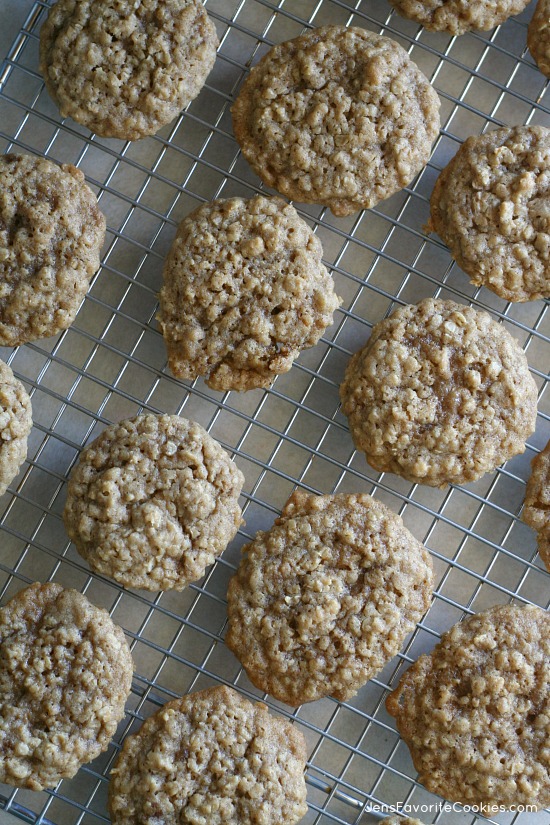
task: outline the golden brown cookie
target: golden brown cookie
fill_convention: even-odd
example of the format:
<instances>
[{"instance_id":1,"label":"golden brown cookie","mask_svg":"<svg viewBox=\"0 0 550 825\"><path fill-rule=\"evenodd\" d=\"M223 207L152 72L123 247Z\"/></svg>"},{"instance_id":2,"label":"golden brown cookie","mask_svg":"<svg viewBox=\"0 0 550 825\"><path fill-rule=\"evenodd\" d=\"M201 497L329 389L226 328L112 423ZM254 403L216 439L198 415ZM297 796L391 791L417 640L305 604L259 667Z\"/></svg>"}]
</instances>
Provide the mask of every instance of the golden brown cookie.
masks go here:
<instances>
[{"instance_id":1,"label":"golden brown cookie","mask_svg":"<svg viewBox=\"0 0 550 825\"><path fill-rule=\"evenodd\" d=\"M550 440L544 449L531 462L532 472L526 487L525 503L522 516L524 521L537 532L539 555L550 572Z\"/></svg>"},{"instance_id":2,"label":"golden brown cookie","mask_svg":"<svg viewBox=\"0 0 550 825\"><path fill-rule=\"evenodd\" d=\"M236 198L204 204L182 221L164 267L164 283L160 293L159 320L167 347L170 369L179 378L188 379L203 375L209 387L219 390L243 390L270 386L277 375L288 371L301 351L316 344L333 319L333 312L339 306L332 279L321 261L322 249L320 241L292 206L279 199L258 195L249 200Z\"/></svg>"},{"instance_id":3,"label":"golden brown cookie","mask_svg":"<svg viewBox=\"0 0 550 825\"><path fill-rule=\"evenodd\" d=\"M198 424L174 415L144 414L110 426L82 452L70 479L63 517L68 534L79 552L96 572L112 577L122 585L149 590L182 589L190 582L198 580L235 535L243 517L237 501L245 478L221 445Z\"/></svg>"},{"instance_id":4,"label":"golden brown cookie","mask_svg":"<svg viewBox=\"0 0 550 825\"><path fill-rule=\"evenodd\" d=\"M270 530L259 533L245 548L237 574L231 579L228 590L228 631L225 642L241 662L252 682L260 689L293 706L329 695L342 700L349 699L398 652L405 638L429 607L433 583L431 561L427 550L406 530L400 517L367 494L314 496L295 492Z\"/></svg>"},{"instance_id":5,"label":"golden brown cookie","mask_svg":"<svg viewBox=\"0 0 550 825\"><path fill-rule=\"evenodd\" d=\"M429 790L453 802L498 804L507 808L527 804L543 808L550 803L550 615L536 606L500 605L458 623L446 633L431 654L422 656L403 676L399 685L386 701L388 712L395 717L398 730L408 746L421 783Z\"/></svg>"},{"instance_id":6,"label":"golden brown cookie","mask_svg":"<svg viewBox=\"0 0 550 825\"><path fill-rule=\"evenodd\" d=\"M378 471L395 473L411 481L442 487L449 483L461 484L478 478L525 449L526 440L535 428L537 408L537 387L530 374L526 357L517 342L503 326L493 321L486 312L445 300L425 299L418 304L399 307L392 315L375 325L366 346L351 358L340 390L343 412L348 416L350 431L357 449L364 451L368 462Z\"/></svg>"},{"instance_id":7,"label":"golden brown cookie","mask_svg":"<svg viewBox=\"0 0 550 825\"><path fill-rule=\"evenodd\" d=\"M87 291L91 278L99 266L101 249L105 234L105 219L98 206L95 196L85 183L83 173L70 164L59 166L43 158L8 154L0 157L0 345L13 346L53 335L70 326Z\"/></svg>"},{"instance_id":8,"label":"golden brown cookie","mask_svg":"<svg viewBox=\"0 0 550 825\"><path fill-rule=\"evenodd\" d=\"M53 787L62 779L74 776L80 766L91 761L106 749L124 712L124 705L131 688L133 665L130 651L123 632L111 619L106 611L92 605L84 595L53 583L35 583L20 592L0 610L0 782L36 790Z\"/></svg>"},{"instance_id":9,"label":"golden brown cookie","mask_svg":"<svg viewBox=\"0 0 550 825\"><path fill-rule=\"evenodd\" d=\"M211 825L292 825L300 820L307 811L304 772L306 757L306 745L303 735L287 721L271 715L263 703L253 704L228 687L220 686L194 693L168 703L144 723L135 735L127 737L111 775L109 791L109 809L113 825L180 825L184 823L207 823Z\"/></svg>"},{"instance_id":10,"label":"golden brown cookie","mask_svg":"<svg viewBox=\"0 0 550 825\"><path fill-rule=\"evenodd\" d=\"M459 265L477 286L484 285L506 300L519 302L550 297L550 129L542 126L501 127L486 134L468 138L438 178L431 197L431 221L428 228L436 231L447 245Z\"/></svg>"},{"instance_id":11,"label":"golden brown cookie","mask_svg":"<svg viewBox=\"0 0 550 825\"><path fill-rule=\"evenodd\" d=\"M528 48L540 71L549 78L550 76L550 0L538 0L533 16L528 27L527 42Z\"/></svg>"},{"instance_id":12,"label":"golden brown cookie","mask_svg":"<svg viewBox=\"0 0 550 825\"><path fill-rule=\"evenodd\" d=\"M274 46L251 71L232 109L234 131L244 156L263 181L288 197L301 202L325 204L337 215L346 215L374 205L409 184L429 160L432 144L439 131L439 98L427 79L401 46L392 40L357 27L325 26Z\"/></svg>"},{"instance_id":13,"label":"golden brown cookie","mask_svg":"<svg viewBox=\"0 0 550 825\"><path fill-rule=\"evenodd\" d=\"M10 367L0 360L0 496L4 494L9 484L16 475L27 454L27 438L32 426L32 411L30 399L25 389L20 381L16 379Z\"/></svg>"},{"instance_id":14,"label":"golden brown cookie","mask_svg":"<svg viewBox=\"0 0 550 825\"><path fill-rule=\"evenodd\" d=\"M56 0L40 32L40 68L48 90L64 117L69 117L101 136L132 140L153 134L176 117L185 106L199 94L214 64L218 42L215 28L199 0L94 0Z\"/></svg>"},{"instance_id":15,"label":"golden brown cookie","mask_svg":"<svg viewBox=\"0 0 550 825\"><path fill-rule=\"evenodd\" d=\"M460 35L472 30L489 30L502 23L511 16L519 14L528 4L531 0L389 0L399 14L420 23L426 28L432 31L444 31L454 35Z\"/></svg>"}]
</instances>

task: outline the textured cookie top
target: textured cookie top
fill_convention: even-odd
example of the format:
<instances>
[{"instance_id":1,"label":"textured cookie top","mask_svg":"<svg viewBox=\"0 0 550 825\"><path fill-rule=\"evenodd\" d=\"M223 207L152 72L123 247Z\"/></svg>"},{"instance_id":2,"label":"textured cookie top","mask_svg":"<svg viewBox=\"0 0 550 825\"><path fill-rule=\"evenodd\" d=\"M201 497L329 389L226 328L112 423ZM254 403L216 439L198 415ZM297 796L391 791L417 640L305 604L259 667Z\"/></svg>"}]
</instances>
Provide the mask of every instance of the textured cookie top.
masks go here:
<instances>
[{"instance_id":1,"label":"textured cookie top","mask_svg":"<svg viewBox=\"0 0 550 825\"><path fill-rule=\"evenodd\" d=\"M188 583L199 579L236 533L242 520L238 499L245 478L225 451L200 425L174 415L145 414L110 426L83 451L69 481L64 517L67 532L79 552L95 571L114 578L122 585L150 590L169 589L182 590Z\"/></svg>"},{"instance_id":2,"label":"textured cookie top","mask_svg":"<svg viewBox=\"0 0 550 825\"><path fill-rule=\"evenodd\" d=\"M153 134L170 121L198 94L214 64L218 43L215 28L198 0L100 0L57 0L40 31L40 68L48 90L64 117L69 116L98 135L133 140Z\"/></svg>"},{"instance_id":3,"label":"textured cookie top","mask_svg":"<svg viewBox=\"0 0 550 825\"><path fill-rule=\"evenodd\" d=\"M410 817L405 817L397 815L393 815L386 818L379 823L379 825L424 825L421 821L416 818Z\"/></svg>"},{"instance_id":4,"label":"textured cookie top","mask_svg":"<svg viewBox=\"0 0 550 825\"><path fill-rule=\"evenodd\" d=\"M487 313L449 301L426 299L417 304L400 307L388 318L375 325L367 345L351 358L340 390L343 412L348 416L351 433L357 449L364 451L368 461L376 470L393 472L411 481L437 486L472 481L525 449L525 441L535 428L537 406L537 387L528 370L527 359L517 342L503 326L493 321Z\"/></svg>"},{"instance_id":5,"label":"textured cookie top","mask_svg":"<svg viewBox=\"0 0 550 825\"><path fill-rule=\"evenodd\" d=\"M483 135L468 138L438 178L431 197L431 226L449 247L453 256L475 285L484 285L506 300L527 301L550 296L550 129L540 126L517 126L501 128Z\"/></svg>"},{"instance_id":6,"label":"textured cookie top","mask_svg":"<svg viewBox=\"0 0 550 825\"><path fill-rule=\"evenodd\" d=\"M59 166L43 158L9 154L0 157L0 345L13 346L55 334L71 324L86 293L90 279L99 266L99 254L105 236L105 221L92 191L85 185L83 172L70 165Z\"/></svg>"},{"instance_id":7,"label":"textured cookie top","mask_svg":"<svg viewBox=\"0 0 550 825\"><path fill-rule=\"evenodd\" d=\"M532 804L542 808L550 805L550 616L539 607L506 605L495 607L456 625L447 632L431 654L422 656L404 675L398 687L387 699L387 710L395 717L399 732L408 745L421 782L431 791L449 800L464 803L494 803L508 807L520 804Z\"/></svg>"},{"instance_id":8,"label":"textured cookie top","mask_svg":"<svg viewBox=\"0 0 550 825\"><path fill-rule=\"evenodd\" d=\"M540 71L548 77L550 77L550 0L538 0L535 11L528 28L527 41L528 48Z\"/></svg>"},{"instance_id":9,"label":"textured cookie top","mask_svg":"<svg viewBox=\"0 0 550 825\"><path fill-rule=\"evenodd\" d=\"M528 4L531 0L389 0L399 13L408 18L419 22L426 28L433 31L444 31L454 35L460 35L472 30L489 30L502 23L509 17L520 13Z\"/></svg>"},{"instance_id":10,"label":"textured cookie top","mask_svg":"<svg viewBox=\"0 0 550 825\"><path fill-rule=\"evenodd\" d=\"M304 775L306 748L303 735L287 721L270 715L264 703L252 704L229 687L215 687L183 697L167 704L144 723L136 735L127 737L111 776L109 792L109 808L113 825L179 825L183 823L207 823L211 825L276 825L297 823L307 811Z\"/></svg>"},{"instance_id":11,"label":"textured cookie top","mask_svg":"<svg viewBox=\"0 0 550 825\"><path fill-rule=\"evenodd\" d=\"M0 610L0 781L13 785L38 790L55 786L60 779L73 777L81 765L90 761L106 748L124 714L124 705L131 688L133 665L131 655L122 630L115 625L105 610L95 607L79 592L51 583L42 585L37 583L21 591Z\"/></svg>"},{"instance_id":12,"label":"textured cookie top","mask_svg":"<svg viewBox=\"0 0 550 825\"><path fill-rule=\"evenodd\" d=\"M337 215L346 215L371 206L407 185L428 161L432 144L439 131L439 98L429 82L400 45L389 39L356 27L328 26L312 30L293 40L276 45L251 71L232 109L234 132L245 157L263 181L287 196L302 202L326 204Z\"/></svg>"},{"instance_id":13,"label":"textured cookie top","mask_svg":"<svg viewBox=\"0 0 550 825\"><path fill-rule=\"evenodd\" d=\"M538 533L538 549L540 557L550 572L550 440L542 451L531 461L532 473L527 483L523 516L523 520Z\"/></svg>"},{"instance_id":14,"label":"textured cookie top","mask_svg":"<svg viewBox=\"0 0 550 825\"><path fill-rule=\"evenodd\" d=\"M164 267L164 284L160 294L160 321L168 351L170 368L179 379L206 376L206 384L217 390L245 390L257 387L268 387L277 375L288 371L302 349L313 346L332 322L333 314L339 303L331 278L321 262L322 245L293 207L277 198L267 198L259 195L249 200L234 198L205 204L182 221Z\"/></svg>"},{"instance_id":15,"label":"textured cookie top","mask_svg":"<svg viewBox=\"0 0 550 825\"><path fill-rule=\"evenodd\" d=\"M228 592L229 626L226 643L243 664L251 681L260 689L293 706L329 695L342 700L351 697L398 652L405 638L428 608L433 582L429 552L408 532L399 516L366 494L314 496L295 492L269 532L260 532L246 548L237 573L230 581Z\"/></svg>"},{"instance_id":16,"label":"textured cookie top","mask_svg":"<svg viewBox=\"0 0 550 825\"><path fill-rule=\"evenodd\" d=\"M0 496L4 494L8 485L16 475L27 454L27 437L32 427L32 411L30 398L21 382L15 378L10 367L0 360Z\"/></svg>"}]
</instances>

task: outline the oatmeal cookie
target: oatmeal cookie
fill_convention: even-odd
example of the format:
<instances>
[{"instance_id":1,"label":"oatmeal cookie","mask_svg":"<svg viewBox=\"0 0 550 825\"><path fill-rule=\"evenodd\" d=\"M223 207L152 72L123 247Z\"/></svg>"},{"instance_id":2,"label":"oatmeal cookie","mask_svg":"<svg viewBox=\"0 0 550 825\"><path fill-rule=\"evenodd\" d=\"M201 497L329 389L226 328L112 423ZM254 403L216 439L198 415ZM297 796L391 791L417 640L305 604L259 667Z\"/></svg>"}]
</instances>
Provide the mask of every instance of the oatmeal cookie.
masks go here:
<instances>
[{"instance_id":1,"label":"oatmeal cookie","mask_svg":"<svg viewBox=\"0 0 550 825\"><path fill-rule=\"evenodd\" d=\"M528 48L540 71L549 78L550 76L550 0L538 0L535 11L528 28L527 41Z\"/></svg>"},{"instance_id":2,"label":"oatmeal cookie","mask_svg":"<svg viewBox=\"0 0 550 825\"><path fill-rule=\"evenodd\" d=\"M263 703L253 704L228 687L221 686L207 689L170 702L145 722L135 735L127 737L111 775L109 791L109 809L113 825L179 825L183 823L207 823L211 825L275 825L298 822L307 812L305 779L306 745L303 735L287 721L271 715Z\"/></svg>"},{"instance_id":3,"label":"oatmeal cookie","mask_svg":"<svg viewBox=\"0 0 550 825\"><path fill-rule=\"evenodd\" d=\"M531 461L532 473L527 483L523 516L523 520L537 532L539 555L550 572L550 440L544 449Z\"/></svg>"},{"instance_id":4,"label":"oatmeal cookie","mask_svg":"<svg viewBox=\"0 0 550 825\"><path fill-rule=\"evenodd\" d=\"M393 815L386 818L379 823L379 825L425 825L421 821L416 818L405 816Z\"/></svg>"},{"instance_id":5,"label":"oatmeal cookie","mask_svg":"<svg viewBox=\"0 0 550 825\"><path fill-rule=\"evenodd\" d=\"M40 31L40 67L48 91L58 106L63 117L70 117L99 136L133 140L153 134L173 119L201 90L214 64L218 42L215 28L198 0L103 0L57 0Z\"/></svg>"},{"instance_id":6,"label":"oatmeal cookie","mask_svg":"<svg viewBox=\"0 0 550 825\"><path fill-rule=\"evenodd\" d=\"M20 592L0 610L0 782L36 790L53 787L62 779L74 776L80 766L91 761L106 749L124 712L124 705L131 688L133 664L129 648L122 630L114 624L106 611L92 605L84 595L53 583L35 583Z\"/></svg>"},{"instance_id":7,"label":"oatmeal cookie","mask_svg":"<svg viewBox=\"0 0 550 825\"><path fill-rule=\"evenodd\" d=\"M399 685L386 701L388 712L395 717L398 730L408 746L421 783L429 790L453 802L498 804L507 808L528 803L542 808L550 805L550 615L536 606L500 605L457 624L446 633L431 654L422 656L403 676Z\"/></svg>"},{"instance_id":8,"label":"oatmeal cookie","mask_svg":"<svg viewBox=\"0 0 550 825\"><path fill-rule=\"evenodd\" d=\"M449 248L453 256L475 285L484 285L506 300L519 302L550 297L550 129L542 126L502 127L485 135L469 137L438 178L431 197L431 220L428 228L436 231Z\"/></svg>"},{"instance_id":9,"label":"oatmeal cookie","mask_svg":"<svg viewBox=\"0 0 550 825\"><path fill-rule=\"evenodd\" d=\"M311 30L295 39L274 46L250 73L232 109L234 131L244 156L263 182L296 201L328 205L335 215L344 216L372 206L408 185L429 159L432 144L439 131L439 98L427 79L401 46L392 40L357 27L328 26Z\"/></svg>"},{"instance_id":10,"label":"oatmeal cookie","mask_svg":"<svg viewBox=\"0 0 550 825\"><path fill-rule=\"evenodd\" d=\"M277 375L288 371L302 349L315 345L333 318L333 313L339 304L331 278L321 261L322 251L321 242L293 207L279 199L258 195L250 200L235 198L204 204L182 221L164 267L164 284L160 294L160 322L167 347L170 367L176 377L187 379L205 375L207 385L216 390L243 390L269 386Z\"/></svg>"},{"instance_id":11,"label":"oatmeal cookie","mask_svg":"<svg viewBox=\"0 0 550 825\"><path fill-rule=\"evenodd\" d=\"M472 30L489 30L504 22L511 16L521 13L531 0L388 0L400 15L420 23L427 29L433 31L444 31L456 36Z\"/></svg>"},{"instance_id":12,"label":"oatmeal cookie","mask_svg":"<svg viewBox=\"0 0 550 825\"><path fill-rule=\"evenodd\" d=\"M15 378L11 369L7 364L0 360L0 497L4 494L9 484L16 475L27 454L27 438L32 426L32 411L30 398L21 382Z\"/></svg>"},{"instance_id":13,"label":"oatmeal cookie","mask_svg":"<svg viewBox=\"0 0 550 825\"><path fill-rule=\"evenodd\" d=\"M259 534L244 548L241 563L228 588L228 629L226 643L241 662L254 686L293 706L329 695L341 700L349 699L398 652L405 638L429 607L433 583L431 560L427 550L406 530L400 517L367 494L314 496L295 492L270 530Z\"/></svg>"},{"instance_id":14,"label":"oatmeal cookie","mask_svg":"<svg viewBox=\"0 0 550 825\"><path fill-rule=\"evenodd\" d=\"M400 307L389 317L376 324L366 345L351 358L340 391L343 411L348 417L351 434L357 449L364 451L369 465L381 472L393 472L410 481L442 487L449 483L461 484L477 479L511 457L524 451L526 439L535 429L537 406L537 387L529 371L526 357L517 342L503 326L493 321L487 313L446 300L426 299L417 304Z\"/></svg>"},{"instance_id":15,"label":"oatmeal cookie","mask_svg":"<svg viewBox=\"0 0 550 825\"><path fill-rule=\"evenodd\" d=\"M235 535L242 521L238 498L245 478L225 451L200 425L174 415L143 414L110 426L83 451L69 481L67 499L63 516L67 532L79 552L96 572L110 576L124 586L150 590L183 589L190 582L198 580Z\"/></svg>"},{"instance_id":16,"label":"oatmeal cookie","mask_svg":"<svg viewBox=\"0 0 550 825\"><path fill-rule=\"evenodd\" d=\"M91 278L99 266L101 249L105 234L105 219L99 209L95 196L85 183L83 173L70 164L59 166L43 158L8 154L0 157L0 346L14 346L53 335L70 326L85 295Z\"/></svg>"}]
</instances>

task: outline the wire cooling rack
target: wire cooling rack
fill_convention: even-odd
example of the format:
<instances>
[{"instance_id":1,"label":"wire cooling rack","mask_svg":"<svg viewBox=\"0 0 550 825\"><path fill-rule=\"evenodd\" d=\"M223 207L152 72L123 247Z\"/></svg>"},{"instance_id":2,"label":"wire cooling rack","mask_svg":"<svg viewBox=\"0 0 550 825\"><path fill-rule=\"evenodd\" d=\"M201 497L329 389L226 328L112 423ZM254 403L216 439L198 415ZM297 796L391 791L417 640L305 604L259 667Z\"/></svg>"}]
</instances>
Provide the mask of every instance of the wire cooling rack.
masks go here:
<instances>
[{"instance_id":1,"label":"wire cooling rack","mask_svg":"<svg viewBox=\"0 0 550 825\"><path fill-rule=\"evenodd\" d=\"M0 596L4 601L29 582L52 580L80 589L124 628L132 645L135 673L126 716L108 750L71 780L41 794L0 786L1 807L29 822L98 825L108 821L106 798L109 771L124 736L168 699L216 683L232 684L248 698L260 697L224 644L226 589L244 543L259 529L267 529L296 485L313 492L360 491L372 493L402 515L407 526L433 553L437 584L432 607L397 657L349 703L324 700L293 710L268 698L271 709L293 719L308 740L308 823L370 823L381 817L376 808L411 805L422 820L450 825L484 822L549 825L549 813L505 813L492 818L459 809L447 810L419 784L407 750L383 706L387 690L419 654L433 647L441 633L465 615L513 599L547 607L550 579L536 554L535 536L519 519L531 459L550 437L550 395L547 372L550 359L550 318L547 301L513 305L471 285L437 238L425 235L429 196L438 173L466 137L501 124L550 123L550 89L526 50L526 27L533 7L489 33L452 37L428 32L394 14L386 0L209 0L206 4L220 35L219 58L204 90L179 118L155 136L133 143L99 139L69 120L62 121L38 74L38 34L48 4L36 1L9 52L0 72L0 151L25 151L79 166L96 192L109 226L101 267L72 327L57 337L0 352L32 395L34 422L27 463L0 503ZM303 354L289 373L278 378L270 390L223 394L210 391L202 381L178 382L167 371L165 349L155 319L163 262L179 221L200 202L221 196L252 196L261 186L241 156L231 130L230 106L247 71L274 43L297 36L305 27L331 23L354 24L388 35L402 44L437 88L442 101L442 129L429 164L410 187L367 212L341 219L320 207L299 205L299 211L320 237L343 304L319 345ZM540 392L537 429L524 453L474 484L439 491L373 472L355 450L339 406L338 387L350 355L368 339L372 325L398 305L435 294L489 310L523 345ZM246 478L242 501L246 526L201 582L180 593L149 594L124 590L108 579L92 575L68 541L61 519L67 478L83 446L109 423L144 410L178 413L198 421L231 452Z\"/></svg>"}]
</instances>

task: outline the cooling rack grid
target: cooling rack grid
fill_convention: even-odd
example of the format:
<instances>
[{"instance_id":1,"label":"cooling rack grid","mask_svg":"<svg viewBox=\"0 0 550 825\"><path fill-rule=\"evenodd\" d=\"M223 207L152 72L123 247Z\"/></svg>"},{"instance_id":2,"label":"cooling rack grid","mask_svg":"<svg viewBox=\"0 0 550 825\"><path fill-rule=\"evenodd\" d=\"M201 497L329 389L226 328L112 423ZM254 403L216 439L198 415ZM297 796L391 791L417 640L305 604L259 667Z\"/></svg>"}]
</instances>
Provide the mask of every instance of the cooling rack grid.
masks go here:
<instances>
[{"instance_id":1,"label":"cooling rack grid","mask_svg":"<svg viewBox=\"0 0 550 825\"><path fill-rule=\"evenodd\" d=\"M100 825L107 821L106 792L109 771L124 735L170 698L216 683L232 684L248 698L264 698L249 682L223 642L226 615L225 592L243 544L259 529L267 529L296 485L311 492L370 491L401 514L408 528L427 545L433 555L437 584L432 607L399 654L348 703L324 700L293 710L267 697L270 709L294 720L308 741L308 812L303 823L373 823L376 805L424 805L423 821L454 825L489 821L506 825L550 825L550 813L509 813L486 819L469 811L436 809L441 801L417 784L411 760L384 708L384 698L408 664L433 647L441 633L465 615L513 599L547 608L550 579L536 554L535 536L519 519L531 459L550 437L548 371L550 360L550 319L547 302L512 305L469 283L437 238L424 235L430 193L438 173L466 137L502 124L550 123L550 90L526 50L526 27L534 6L491 32L454 37L428 32L393 13L386 0L208 0L206 6L221 36L218 59L204 90L179 118L155 136L133 143L96 138L73 122L61 120L38 75L38 34L48 3L34 2L0 69L0 151L23 151L78 165L97 194L109 227L101 266L73 326L59 336L0 353L33 396L34 423L27 462L0 503L0 596L4 601L29 582L52 580L80 589L127 631L136 667L126 715L109 750L52 791L35 793L0 785L2 809L32 823ZM200 381L178 383L167 371L164 345L154 319L163 261L180 219L203 200L258 192L261 185L240 155L231 130L230 105L248 69L274 43L294 37L306 27L329 23L354 24L388 35L402 44L434 84L441 97L442 129L429 164L410 187L367 212L341 219L320 207L299 205L299 211L322 239L325 259L343 299L332 329L267 391L222 394L211 391ZM487 309L522 343L539 390L539 421L525 453L476 483L441 491L410 484L392 475L375 473L355 451L339 406L338 387L350 354L367 340L372 325L398 305L436 295ZM68 475L82 447L109 423L144 410L178 413L198 421L230 451L247 478L242 498L246 525L201 582L180 593L151 594L124 590L108 579L92 575L67 540L61 518Z\"/></svg>"}]
</instances>

